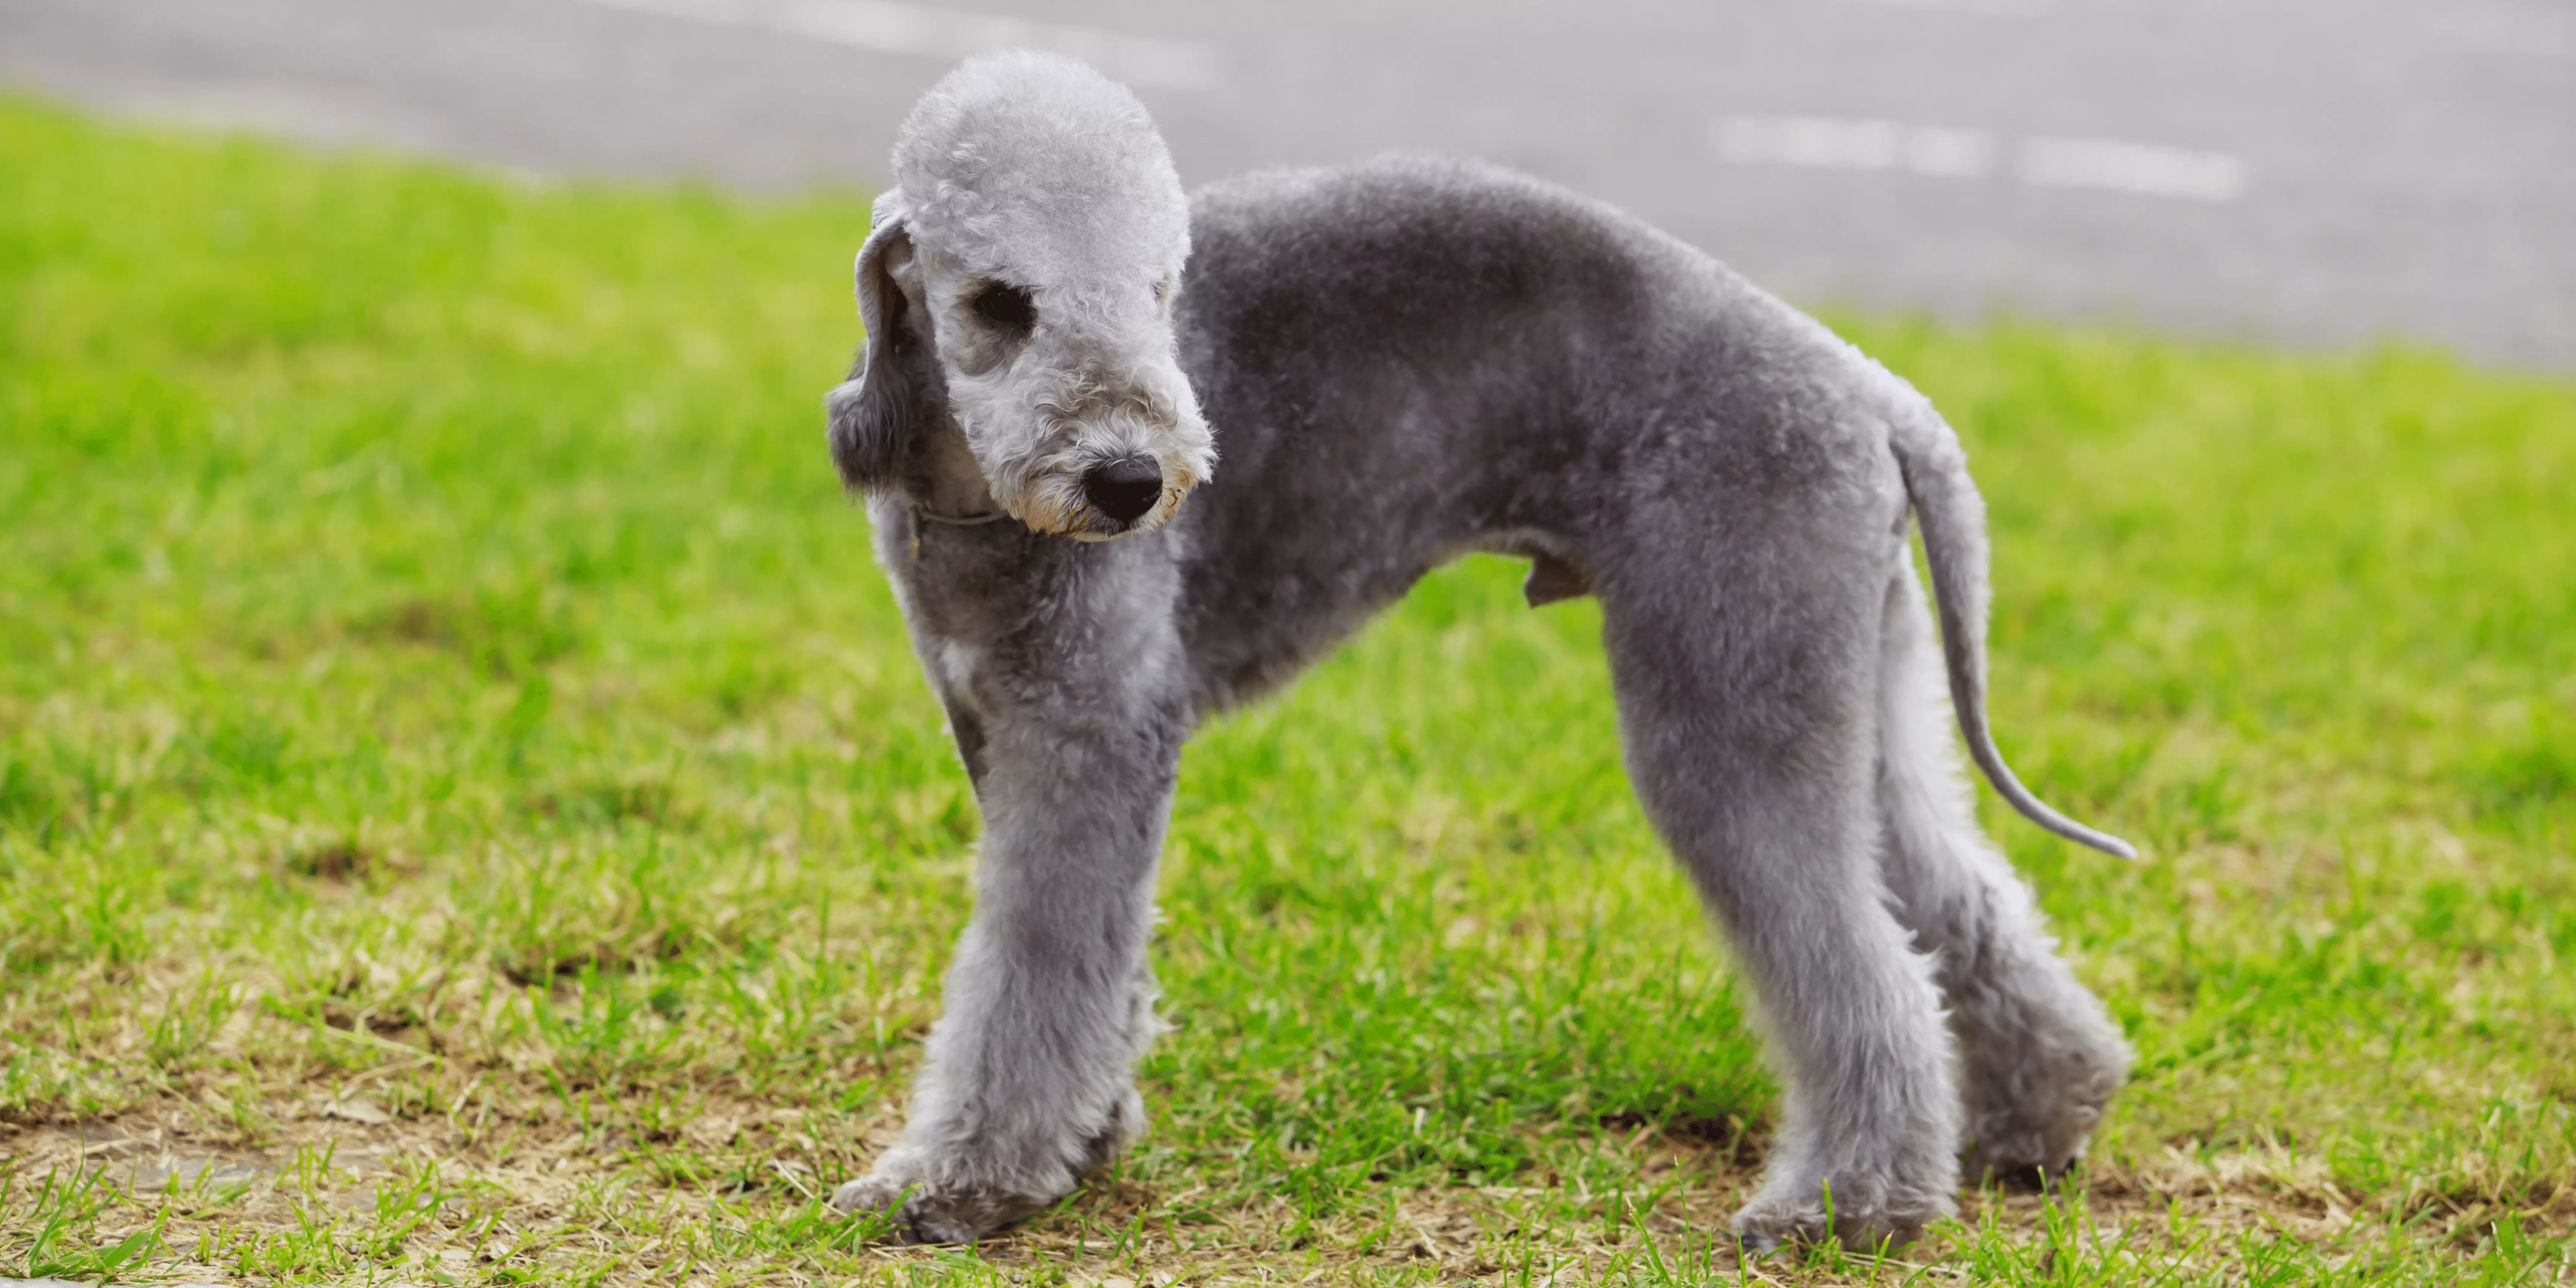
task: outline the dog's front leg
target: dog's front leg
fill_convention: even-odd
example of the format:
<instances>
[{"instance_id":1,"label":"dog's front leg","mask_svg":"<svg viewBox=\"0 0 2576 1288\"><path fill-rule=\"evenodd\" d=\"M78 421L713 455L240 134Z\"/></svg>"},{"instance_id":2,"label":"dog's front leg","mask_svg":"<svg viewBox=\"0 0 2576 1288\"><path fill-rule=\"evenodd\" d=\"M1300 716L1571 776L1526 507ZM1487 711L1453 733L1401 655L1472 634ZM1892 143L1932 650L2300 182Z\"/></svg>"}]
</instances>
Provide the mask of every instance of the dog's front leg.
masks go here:
<instances>
[{"instance_id":1,"label":"dog's front leg","mask_svg":"<svg viewBox=\"0 0 2576 1288\"><path fill-rule=\"evenodd\" d=\"M1060 599L1051 606L1065 617L1041 639L969 648L923 633L923 652L952 705L985 816L975 909L947 978L944 1014L931 1031L903 1142L880 1158L870 1176L840 1187L833 1202L845 1212L899 1210L900 1229L912 1239L956 1243L988 1234L1055 1201L1144 1126L1131 1071L1153 1032L1153 979L1145 960L1153 877L1188 719L1169 619L1127 597L1126 608L1099 615Z\"/></svg>"}]
</instances>

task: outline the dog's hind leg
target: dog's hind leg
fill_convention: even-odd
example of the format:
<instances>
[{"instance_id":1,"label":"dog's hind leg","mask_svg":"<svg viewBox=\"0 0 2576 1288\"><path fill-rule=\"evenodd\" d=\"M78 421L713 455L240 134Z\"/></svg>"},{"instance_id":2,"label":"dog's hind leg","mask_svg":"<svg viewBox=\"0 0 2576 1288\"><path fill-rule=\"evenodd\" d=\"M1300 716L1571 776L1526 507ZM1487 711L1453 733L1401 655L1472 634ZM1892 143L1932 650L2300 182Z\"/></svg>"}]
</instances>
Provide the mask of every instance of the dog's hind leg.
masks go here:
<instances>
[{"instance_id":1,"label":"dog's hind leg","mask_svg":"<svg viewBox=\"0 0 2576 1288\"><path fill-rule=\"evenodd\" d=\"M1916 953L1890 910L1873 849L1878 586L1833 570L1855 552L1848 536L1784 531L1803 526L1781 506L1779 531L1766 515L1745 517L1731 548L1647 552L1622 558L1601 593L1630 775L1649 814L1718 917L1757 994L1788 1097L1763 1186L1735 1220L1743 1239L1758 1247L1834 1234L1855 1247L1907 1241L1950 1210L1957 1179L1958 1105L1930 960Z\"/></svg>"},{"instance_id":2,"label":"dog's hind leg","mask_svg":"<svg viewBox=\"0 0 2576 1288\"><path fill-rule=\"evenodd\" d=\"M1961 1058L1968 1173L2024 1182L2060 1173L2079 1153L2124 1076L2130 1054L2119 1027L2057 954L2027 887L1977 825L1954 748L1938 643L1922 588L1907 567L1888 586L1882 631L1879 799L1885 877L1918 947L1934 954Z\"/></svg>"}]
</instances>

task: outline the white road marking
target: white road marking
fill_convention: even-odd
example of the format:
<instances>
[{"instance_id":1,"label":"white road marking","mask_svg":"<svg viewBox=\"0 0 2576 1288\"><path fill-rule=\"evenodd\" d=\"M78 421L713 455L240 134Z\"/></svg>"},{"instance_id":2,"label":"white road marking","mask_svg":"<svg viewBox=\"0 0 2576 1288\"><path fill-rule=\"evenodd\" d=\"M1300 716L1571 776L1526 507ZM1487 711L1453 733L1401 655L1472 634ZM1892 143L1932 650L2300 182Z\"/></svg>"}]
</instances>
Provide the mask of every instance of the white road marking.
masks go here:
<instances>
[{"instance_id":1,"label":"white road marking","mask_svg":"<svg viewBox=\"0 0 2576 1288\"><path fill-rule=\"evenodd\" d=\"M1712 124L1712 141L1721 159L1738 164L1777 164L1815 168L1859 170L1901 169L1939 177L1981 177L1995 172L1995 140L1980 131L1909 125L1875 119L1780 116L1776 117L1722 117Z\"/></svg>"},{"instance_id":2,"label":"white road marking","mask_svg":"<svg viewBox=\"0 0 2576 1288\"><path fill-rule=\"evenodd\" d=\"M1081 58L1112 78L1142 86L1178 90L1208 90L1218 85L1223 67L1219 49L1206 43L1138 36L1000 15L973 14L887 0L588 0L594 4L716 24L740 26L871 51L952 59L1008 48L1047 49Z\"/></svg>"},{"instance_id":3,"label":"white road marking","mask_svg":"<svg viewBox=\"0 0 2576 1288\"><path fill-rule=\"evenodd\" d=\"M1997 148L1992 137L1980 131L1920 126L1913 126L1904 135L1902 159L1905 168L1915 173L1936 177L1977 178L1991 174L1995 168Z\"/></svg>"},{"instance_id":4,"label":"white road marking","mask_svg":"<svg viewBox=\"0 0 2576 1288\"><path fill-rule=\"evenodd\" d=\"M1985 179L2001 175L2008 149L1998 136L1979 130L1909 124L1880 119L1795 116L1726 116L1711 122L1710 143L1719 159L1728 163L1858 171L1895 171L1945 179ZM2240 159L2225 153L2112 140L2037 137L2022 140L2011 150L2010 176L2031 187L2099 190L2170 199L2222 203L2237 201L2251 184L2250 168Z\"/></svg>"},{"instance_id":5,"label":"white road marking","mask_svg":"<svg viewBox=\"0 0 2576 1288\"><path fill-rule=\"evenodd\" d=\"M2110 140L2034 138L2021 145L2015 171L2024 183L2039 187L2084 188L2211 203L2229 203L2242 196L2251 178L2243 161L2225 153Z\"/></svg>"}]
</instances>

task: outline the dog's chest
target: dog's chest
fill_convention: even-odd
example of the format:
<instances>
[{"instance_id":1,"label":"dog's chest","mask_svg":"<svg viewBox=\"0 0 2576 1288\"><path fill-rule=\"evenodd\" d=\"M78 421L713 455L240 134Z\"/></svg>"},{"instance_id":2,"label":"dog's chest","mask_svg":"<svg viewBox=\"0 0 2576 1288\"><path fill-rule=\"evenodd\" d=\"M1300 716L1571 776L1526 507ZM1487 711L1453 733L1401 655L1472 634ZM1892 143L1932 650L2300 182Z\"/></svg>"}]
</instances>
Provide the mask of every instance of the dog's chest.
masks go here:
<instances>
[{"instance_id":1,"label":"dog's chest","mask_svg":"<svg viewBox=\"0 0 2576 1288\"><path fill-rule=\"evenodd\" d=\"M932 638L922 653L934 680L950 703L980 714L984 708L975 688L978 672L985 658L985 650L972 642L949 638Z\"/></svg>"}]
</instances>

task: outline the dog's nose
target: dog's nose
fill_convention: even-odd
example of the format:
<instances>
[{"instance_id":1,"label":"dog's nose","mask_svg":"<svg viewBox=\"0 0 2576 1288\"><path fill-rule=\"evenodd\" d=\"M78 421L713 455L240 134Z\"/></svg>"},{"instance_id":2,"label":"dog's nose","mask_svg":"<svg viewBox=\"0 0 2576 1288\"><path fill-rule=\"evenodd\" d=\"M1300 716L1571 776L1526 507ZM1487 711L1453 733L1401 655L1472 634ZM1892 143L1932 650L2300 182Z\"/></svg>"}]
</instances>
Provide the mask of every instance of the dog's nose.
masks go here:
<instances>
[{"instance_id":1,"label":"dog's nose","mask_svg":"<svg viewBox=\"0 0 2576 1288\"><path fill-rule=\"evenodd\" d=\"M1151 457L1129 456L1104 462L1088 470L1083 477L1084 495L1094 508L1120 522L1131 521L1151 510L1161 497L1163 478L1159 466Z\"/></svg>"}]
</instances>

